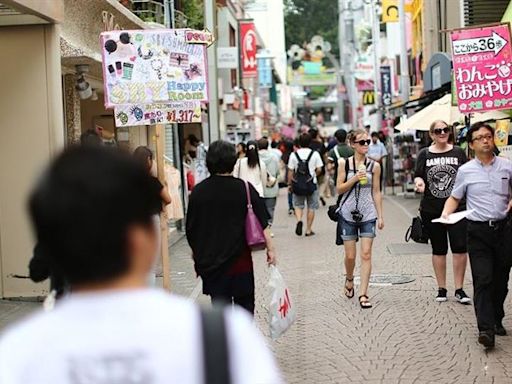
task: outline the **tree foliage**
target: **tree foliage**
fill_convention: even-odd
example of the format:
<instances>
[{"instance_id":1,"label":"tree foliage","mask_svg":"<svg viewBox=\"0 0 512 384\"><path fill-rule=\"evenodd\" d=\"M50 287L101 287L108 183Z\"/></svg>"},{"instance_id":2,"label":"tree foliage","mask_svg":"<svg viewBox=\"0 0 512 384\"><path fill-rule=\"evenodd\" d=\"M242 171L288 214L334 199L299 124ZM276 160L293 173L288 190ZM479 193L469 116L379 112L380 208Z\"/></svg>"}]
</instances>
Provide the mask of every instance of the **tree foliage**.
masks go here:
<instances>
[{"instance_id":1,"label":"tree foliage","mask_svg":"<svg viewBox=\"0 0 512 384\"><path fill-rule=\"evenodd\" d=\"M321 36L332 45L331 51L336 58L339 54L338 41L338 11L337 0L284 0L285 10L285 29L286 45L287 49L293 44L297 44L301 46L305 43L309 42L313 36L317 35Z\"/></svg>"},{"instance_id":2,"label":"tree foliage","mask_svg":"<svg viewBox=\"0 0 512 384\"><path fill-rule=\"evenodd\" d=\"M204 28L204 5L203 0L182 0L179 2L177 2L177 9L182 13L177 15L177 28L189 28L201 30Z\"/></svg>"}]
</instances>

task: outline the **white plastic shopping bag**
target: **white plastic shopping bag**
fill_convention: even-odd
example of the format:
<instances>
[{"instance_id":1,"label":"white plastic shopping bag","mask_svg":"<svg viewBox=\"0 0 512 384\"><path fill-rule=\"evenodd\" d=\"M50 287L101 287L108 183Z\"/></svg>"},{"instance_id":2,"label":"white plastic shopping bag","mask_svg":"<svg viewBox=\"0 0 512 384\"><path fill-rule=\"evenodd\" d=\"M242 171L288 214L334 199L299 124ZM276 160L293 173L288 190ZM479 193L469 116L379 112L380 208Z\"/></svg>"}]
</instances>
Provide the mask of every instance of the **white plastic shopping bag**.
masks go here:
<instances>
[{"instance_id":1,"label":"white plastic shopping bag","mask_svg":"<svg viewBox=\"0 0 512 384\"><path fill-rule=\"evenodd\" d=\"M269 267L270 271L270 276L268 284L270 291L269 319L270 333L272 339L276 339L290 328L296 318L296 310L292 302L288 288L278 268L272 265Z\"/></svg>"}]
</instances>

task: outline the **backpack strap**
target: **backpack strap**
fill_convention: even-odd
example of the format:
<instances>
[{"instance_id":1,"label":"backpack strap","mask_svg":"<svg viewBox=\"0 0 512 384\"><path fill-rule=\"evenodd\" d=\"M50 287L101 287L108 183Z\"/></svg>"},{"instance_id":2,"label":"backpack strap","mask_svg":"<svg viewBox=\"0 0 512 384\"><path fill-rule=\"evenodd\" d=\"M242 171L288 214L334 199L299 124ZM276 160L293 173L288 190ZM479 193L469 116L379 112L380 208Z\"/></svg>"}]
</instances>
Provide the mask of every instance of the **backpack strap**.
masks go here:
<instances>
[{"instance_id":1,"label":"backpack strap","mask_svg":"<svg viewBox=\"0 0 512 384\"><path fill-rule=\"evenodd\" d=\"M306 160L306 163L309 163L310 159L311 159L315 152L315 151L311 149L311 151Z\"/></svg>"},{"instance_id":2,"label":"backpack strap","mask_svg":"<svg viewBox=\"0 0 512 384\"><path fill-rule=\"evenodd\" d=\"M297 152L293 152L298 161L299 164L302 160L299 156Z\"/></svg>"},{"instance_id":3,"label":"backpack strap","mask_svg":"<svg viewBox=\"0 0 512 384\"><path fill-rule=\"evenodd\" d=\"M338 149L338 146L335 146L334 149L334 153L336 157L336 161L337 159L338 161L341 156Z\"/></svg>"},{"instance_id":4,"label":"backpack strap","mask_svg":"<svg viewBox=\"0 0 512 384\"><path fill-rule=\"evenodd\" d=\"M224 311L224 307L220 306L213 306L211 310L203 309L200 310L201 316L201 322L203 346L204 384L231 384L231 377L229 367L229 358Z\"/></svg>"},{"instance_id":5,"label":"backpack strap","mask_svg":"<svg viewBox=\"0 0 512 384\"><path fill-rule=\"evenodd\" d=\"M348 158L346 159L345 160L345 183L348 179L349 165L349 163Z\"/></svg>"}]
</instances>

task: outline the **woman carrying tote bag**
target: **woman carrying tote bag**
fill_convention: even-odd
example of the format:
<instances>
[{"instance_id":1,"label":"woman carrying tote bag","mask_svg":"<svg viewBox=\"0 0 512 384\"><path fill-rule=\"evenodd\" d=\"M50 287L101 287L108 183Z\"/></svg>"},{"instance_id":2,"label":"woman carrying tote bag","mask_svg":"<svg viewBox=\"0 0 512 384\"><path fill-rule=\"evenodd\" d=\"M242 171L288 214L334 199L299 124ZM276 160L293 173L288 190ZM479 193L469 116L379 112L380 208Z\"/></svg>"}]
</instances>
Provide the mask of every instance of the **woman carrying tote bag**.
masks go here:
<instances>
[{"instance_id":1,"label":"woman carrying tote bag","mask_svg":"<svg viewBox=\"0 0 512 384\"><path fill-rule=\"evenodd\" d=\"M249 234L246 230L249 204L263 230L268 264L275 264L276 258L275 251L268 226L268 213L263 201L253 186L233 176L233 169L237 159L235 147L228 142L220 140L211 144L206 158L207 166L211 176L196 186L190 196L186 227L187 240L192 249L196 273L203 279L203 293L211 296L212 302L224 302L237 304L254 314L255 297L254 276L251 249L247 242ZM246 186L249 191L250 202L248 202Z\"/></svg>"}]
</instances>

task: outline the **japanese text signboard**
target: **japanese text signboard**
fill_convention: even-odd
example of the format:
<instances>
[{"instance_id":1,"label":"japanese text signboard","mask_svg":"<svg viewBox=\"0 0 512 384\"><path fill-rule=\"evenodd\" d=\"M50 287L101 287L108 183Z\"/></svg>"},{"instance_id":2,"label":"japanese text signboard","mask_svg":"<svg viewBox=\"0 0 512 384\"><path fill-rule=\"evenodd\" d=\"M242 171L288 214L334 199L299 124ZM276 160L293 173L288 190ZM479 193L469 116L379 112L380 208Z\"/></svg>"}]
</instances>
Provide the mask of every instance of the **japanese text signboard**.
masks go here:
<instances>
[{"instance_id":1,"label":"japanese text signboard","mask_svg":"<svg viewBox=\"0 0 512 384\"><path fill-rule=\"evenodd\" d=\"M381 101L383 106L388 107L392 104L392 98L391 75L391 66L380 66L381 92Z\"/></svg>"},{"instance_id":2,"label":"japanese text signboard","mask_svg":"<svg viewBox=\"0 0 512 384\"><path fill-rule=\"evenodd\" d=\"M206 54L206 46L201 44L187 44L186 37L187 30L136 30L132 31L110 31L101 33L101 43L103 59L103 70L105 89L105 104L108 109L116 106L162 104L181 102L195 102L208 101Z\"/></svg>"},{"instance_id":3,"label":"japanese text signboard","mask_svg":"<svg viewBox=\"0 0 512 384\"><path fill-rule=\"evenodd\" d=\"M254 78L258 76L256 53L257 55L257 38L255 30L254 22L244 22L246 21L240 23L241 51L241 58L242 76L245 78Z\"/></svg>"},{"instance_id":4,"label":"japanese text signboard","mask_svg":"<svg viewBox=\"0 0 512 384\"><path fill-rule=\"evenodd\" d=\"M480 112L489 110L506 109L512 108L512 53L509 23L498 25L452 31L451 35L454 73L459 110L463 113Z\"/></svg>"}]
</instances>

